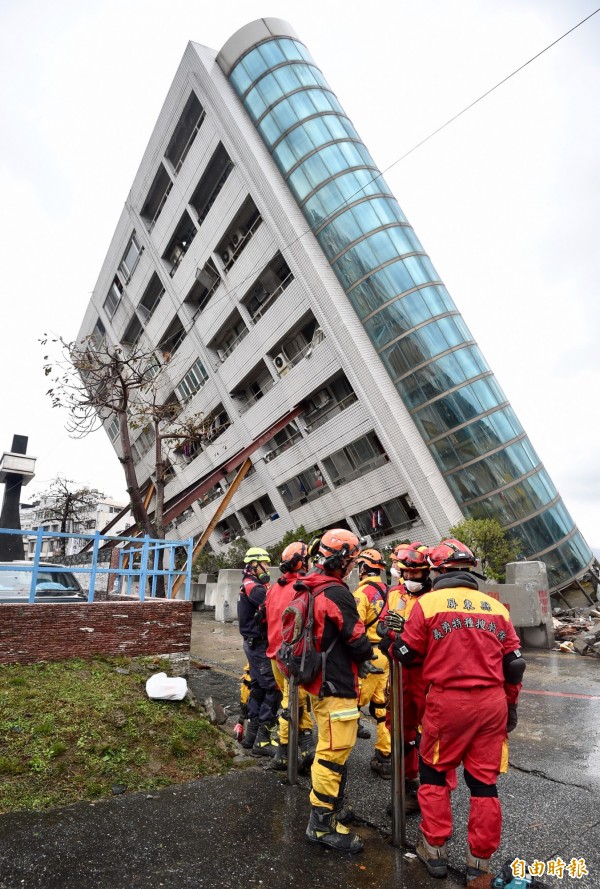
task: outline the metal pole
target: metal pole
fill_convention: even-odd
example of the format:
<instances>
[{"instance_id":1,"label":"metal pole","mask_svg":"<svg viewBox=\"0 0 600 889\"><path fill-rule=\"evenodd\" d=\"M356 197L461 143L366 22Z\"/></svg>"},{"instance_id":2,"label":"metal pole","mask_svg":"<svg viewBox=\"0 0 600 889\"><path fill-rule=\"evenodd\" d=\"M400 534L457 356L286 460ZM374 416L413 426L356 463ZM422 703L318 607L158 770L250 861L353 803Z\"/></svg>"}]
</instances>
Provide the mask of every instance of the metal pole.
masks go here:
<instances>
[{"instance_id":1,"label":"metal pole","mask_svg":"<svg viewBox=\"0 0 600 889\"><path fill-rule=\"evenodd\" d=\"M298 777L298 751L299 729L299 705L298 686L296 678L290 675L289 679L288 698L289 726L288 739L288 755L287 776L289 785L296 785Z\"/></svg>"},{"instance_id":2,"label":"metal pole","mask_svg":"<svg viewBox=\"0 0 600 889\"><path fill-rule=\"evenodd\" d=\"M392 798L392 844L396 847L406 847L405 781L404 739L403 697L402 680L402 668L401 664L392 659L391 664L391 706L392 780L391 784Z\"/></svg>"}]
</instances>

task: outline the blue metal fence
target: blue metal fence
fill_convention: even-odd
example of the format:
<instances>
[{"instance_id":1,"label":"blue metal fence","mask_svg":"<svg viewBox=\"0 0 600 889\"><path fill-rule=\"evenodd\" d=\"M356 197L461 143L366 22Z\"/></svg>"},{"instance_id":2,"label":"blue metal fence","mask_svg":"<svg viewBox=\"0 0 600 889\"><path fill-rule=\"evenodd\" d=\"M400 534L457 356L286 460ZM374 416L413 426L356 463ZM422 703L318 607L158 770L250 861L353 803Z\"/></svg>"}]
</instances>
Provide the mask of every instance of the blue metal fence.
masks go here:
<instances>
[{"instance_id":1,"label":"blue metal fence","mask_svg":"<svg viewBox=\"0 0 600 889\"><path fill-rule=\"evenodd\" d=\"M61 573L66 569L78 575L83 574L89 576L89 587L87 591L87 601L93 603L97 579L103 575L115 576L115 584L111 592L137 594L142 602L148 594L156 597L158 578L164 577L166 598L172 598L174 585L179 581L184 587L184 600L190 599L193 544L193 537L186 540L161 540L148 537L128 537L103 535L98 532L87 534L52 532L41 528L34 531L30 530L0 529L0 534L19 535L29 541L35 537L35 549L31 560L0 564L0 588L2 588L2 574L17 569L31 573L28 602L33 605L39 592L38 575L42 566L44 574ZM69 566L67 556L64 564L43 561L41 556L44 541L63 538L94 542L89 555L89 565L78 564ZM112 567L99 561L98 552L101 545L112 541L119 553L118 566ZM177 569L176 565L178 560L185 563L185 567Z\"/></svg>"}]
</instances>

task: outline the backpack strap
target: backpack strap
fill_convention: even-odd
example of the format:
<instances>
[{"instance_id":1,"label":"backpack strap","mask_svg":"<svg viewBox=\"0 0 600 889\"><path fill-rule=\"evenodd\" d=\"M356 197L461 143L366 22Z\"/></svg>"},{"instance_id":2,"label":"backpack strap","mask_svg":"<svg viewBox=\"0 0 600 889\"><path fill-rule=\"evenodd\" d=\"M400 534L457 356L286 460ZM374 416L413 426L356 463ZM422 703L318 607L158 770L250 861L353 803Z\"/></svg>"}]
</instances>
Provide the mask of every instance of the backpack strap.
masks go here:
<instances>
[{"instance_id":1,"label":"backpack strap","mask_svg":"<svg viewBox=\"0 0 600 889\"><path fill-rule=\"evenodd\" d=\"M385 605L387 601L387 590L383 591L376 581L369 581L363 586L370 586L376 589L382 596ZM378 615L370 621L365 625L365 630L367 630L377 622L379 621L379 615ZM381 580L380 583L384 583Z\"/></svg>"}]
</instances>

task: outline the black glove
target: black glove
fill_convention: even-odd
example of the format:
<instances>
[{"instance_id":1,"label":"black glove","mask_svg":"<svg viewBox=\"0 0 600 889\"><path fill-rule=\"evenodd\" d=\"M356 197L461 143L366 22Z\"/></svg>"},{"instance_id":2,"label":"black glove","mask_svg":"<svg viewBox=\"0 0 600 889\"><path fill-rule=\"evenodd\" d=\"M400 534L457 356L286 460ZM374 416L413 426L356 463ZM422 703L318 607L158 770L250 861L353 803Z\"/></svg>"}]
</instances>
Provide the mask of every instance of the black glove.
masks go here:
<instances>
[{"instance_id":1,"label":"black glove","mask_svg":"<svg viewBox=\"0 0 600 889\"><path fill-rule=\"evenodd\" d=\"M405 618L397 612L393 611L389 611L385 616L383 620L384 625L388 630L390 629L396 632L402 632L405 622Z\"/></svg>"},{"instance_id":2,"label":"black glove","mask_svg":"<svg viewBox=\"0 0 600 889\"><path fill-rule=\"evenodd\" d=\"M390 647L394 644L394 636L386 633L386 634L379 644L379 649L383 654L388 655Z\"/></svg>"},{"instance_id":3,"label":"black glove","mask_svg":"<svg viewBox=\"0 0 600 889\"><path fill-rule=\"evenodd\" d=\"M512 732L516 728L518 721L517 709L517 705L513 703L514 704L508 704L507 732L508 733Z\"/></svg>"},{"instance_id":4,"label":"black glove","mask_svg":"<svg viewBox=\"0 0 600 889\"><path fill-rule=\"evenodd\" d=\"M367 677L370 674L383 674L384 670L380 668L375 666L370 660L368 660L361 663L358 668L358 676L363 679Z\"/></svg>"}]
</instances>

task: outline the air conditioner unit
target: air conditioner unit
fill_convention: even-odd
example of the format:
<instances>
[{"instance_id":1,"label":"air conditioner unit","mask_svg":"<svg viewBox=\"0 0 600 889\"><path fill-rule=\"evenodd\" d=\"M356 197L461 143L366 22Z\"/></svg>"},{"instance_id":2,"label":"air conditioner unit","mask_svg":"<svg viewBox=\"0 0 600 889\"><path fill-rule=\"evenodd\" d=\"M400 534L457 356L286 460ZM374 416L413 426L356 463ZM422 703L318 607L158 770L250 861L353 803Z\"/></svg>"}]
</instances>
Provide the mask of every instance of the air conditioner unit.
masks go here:
<instances>
[{"instance_id":1,"label":"air conditioner unit","mask_svg":"<svg viewBox=\"0 0 600 889\"><path fill-rule=\"evenodd\" d=\"M178 265L181 261L185 252L185 251L181 244L176 244L173 249L170 256L170 261L174 266Z\"/></svg>"},{"instance_id":2,"label":"air conditioner unit","mask_svg":"<svg viewBox=\"0 0 600 889\"><path fill-rule=\"evenodd\" d=\"M221 252L221 259L225 266L230 262L233 254L233 250L229 247L225 247Z\"/></svg>"},{"instance_id":3,"label":"air conditioner unit","mask_svg":"<svg viewBox=\"0 0 600 889\"><path fill-rule=\"evenodd\" d=\"M286 356L283 352L279 352L274 358L274 363L278 373L281 375L288 369L289 362Z\"/></svg>"},{"instance_id":4,"label":"air conditioner unit","mask_svg":"<svg viewBox=\"0 0 600 889\"><path fill-rule=\"evenodd\" d=\"M316 408L320 409L324 407L328 404L331 399L331 397L327 390L320 390L313 396L312 400Z\"/></svg>"},{"instance_id":5,"label":"air conditioner unit","mask_svg":"<svg viewBox=\"0 0 600 889\"><path fill-rule=\"evenodd\" d=\"M238 246L245 236L244 230L241 227L235 230L232 236L232 240L231 242L234 248Z\"/></svg>"}]
</instances>

